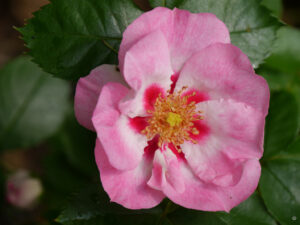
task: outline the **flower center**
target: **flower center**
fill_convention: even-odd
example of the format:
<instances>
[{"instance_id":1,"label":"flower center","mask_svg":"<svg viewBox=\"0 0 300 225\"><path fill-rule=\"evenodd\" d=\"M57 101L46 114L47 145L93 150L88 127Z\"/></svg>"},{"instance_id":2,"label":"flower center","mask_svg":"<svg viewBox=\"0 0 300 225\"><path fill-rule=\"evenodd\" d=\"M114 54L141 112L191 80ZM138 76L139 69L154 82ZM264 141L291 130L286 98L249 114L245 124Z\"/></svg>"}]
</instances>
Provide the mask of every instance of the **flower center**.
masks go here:
<instances>
[{"instance_id":1,"label":"flower center","mask_svg":"<svg viewBox=\"0 0 300 225\"><path fill-rule=\"evenodd\" d=\"M193 96L197 93L194 92L189 95L182 96L182 92L188 87L183 87L181 90L175 93L170 93L168 90L168 94L165 98L160 94L156 100L154 105L154 109L147 112L151 115L148 120L148 126L141 132L146 135L149 140L153 138L158 135L159 137L158 145L160 148L165 144L172 143L179 152L182 151L178 147L186 141L191 141L194 143L198 143L189 136L193 135L198 135L199 133L198 129L195 128L194 123L196 121L203 119L200 115L202 111L196 111L196 104L194 101L188 102L189 97Z\"/></svg>"},{"instance_id":2,"label":"flower center","mask_svg":"<svg viewBox=\"0 0 300 225\"><path fill-rule=\"evenodd\" d=\"M176 113L170 112L169 111L168 116L166 121L168 122L170 126L175 126L179 125L182 121L182 119L180 115Z\"/></svg>"}]
</instances>

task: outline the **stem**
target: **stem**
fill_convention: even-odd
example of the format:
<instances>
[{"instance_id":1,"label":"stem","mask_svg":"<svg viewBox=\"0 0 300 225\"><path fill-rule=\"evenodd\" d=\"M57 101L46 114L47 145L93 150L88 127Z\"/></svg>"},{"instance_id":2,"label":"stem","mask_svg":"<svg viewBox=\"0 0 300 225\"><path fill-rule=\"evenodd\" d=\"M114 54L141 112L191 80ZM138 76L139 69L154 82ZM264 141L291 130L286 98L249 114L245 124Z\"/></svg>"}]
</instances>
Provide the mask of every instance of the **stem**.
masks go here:
<instances>
[{"instance_id":1,"label":"stem","mask_svg":"<svg viewBox=\"0 0 300 225\"><path fill-rule=\"evenodd\" d=\"M173 205L172 201L168 200L167 206L165 208L159 219L157 224L160 225L162 224L164 217L166 217L166 216L169 212L169 210L172 206Z\"/></svg>"}]
</instances>

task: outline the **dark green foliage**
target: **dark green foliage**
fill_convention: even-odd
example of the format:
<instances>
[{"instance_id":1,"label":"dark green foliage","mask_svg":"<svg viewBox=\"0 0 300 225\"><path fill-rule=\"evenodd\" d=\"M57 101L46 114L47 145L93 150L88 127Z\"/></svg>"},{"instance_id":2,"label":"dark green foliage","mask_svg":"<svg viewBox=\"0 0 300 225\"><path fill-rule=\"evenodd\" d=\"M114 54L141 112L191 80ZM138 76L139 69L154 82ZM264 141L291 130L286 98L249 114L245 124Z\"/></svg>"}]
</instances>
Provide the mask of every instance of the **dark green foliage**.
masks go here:
<instances>
[{"instance_id":1,"label":"dark green foliage","mask_svg":"<svg viewBox=\"0 0 300 225\"><path fill-rule=\"evenodd\" d=\"M19 29L27 46L30 50L30 55L33 56L35 62L41 66L46 71L58 77L66 79L75 79L88 74L90 70L101 64L108 63L117 64L117 57L119 45L121 41L123 32L128 25L137 17L142 13L134 4L131 0L52 0L50 4L45 6L41 10L36 12L34 18L29 20L26 26Z\"/></svg>"},{"instance_id":2,"label":"dark green foliage","mask_svg":"<svg viewBox=\"0 0 300 225\"><path fill-rule=\"evenodd\" d=\"M10 63L0 70L0 149L24 148L35 145L52 135L59 127L62 123L69 108L70 104L69 100L70 96L70 87L68 83L62 80L55 78L41 70L36 64L32 63L28 57L20 57Z\"/></svg>"}]
</instances>

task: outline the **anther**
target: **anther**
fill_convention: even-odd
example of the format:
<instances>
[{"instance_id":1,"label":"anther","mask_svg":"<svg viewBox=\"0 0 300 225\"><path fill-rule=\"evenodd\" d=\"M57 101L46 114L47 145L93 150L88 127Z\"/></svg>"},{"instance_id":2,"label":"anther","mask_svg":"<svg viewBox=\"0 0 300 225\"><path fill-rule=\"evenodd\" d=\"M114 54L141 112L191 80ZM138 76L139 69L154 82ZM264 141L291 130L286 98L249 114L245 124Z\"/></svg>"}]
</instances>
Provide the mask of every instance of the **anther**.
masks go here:
<instances>
[{"instance_id":1,"label":"anther","mask_svg":"<svg viewBox=\"0 0 300 225\"><path fill-rule=\"evenodd\" d=\"M150 114L148 121L148 126L141 133L146 135L147 139L151 139L157 135L159 135L158 145L161 149L164 144L172 143L174 145L178 152L181 152L180 145L186 141L190 141L195 144L198 143L194 139L190 137L190 134L196 135L200 132L194 126L194 122L204 118L200 115L201 111L196 111L196 101L188 102L189 97L196 95L196 91L189 95L182 96L183 91L187 89L185 85L182 89L175 93L170 93L170 90L167 91L168 95L164 98L160 92L159 96L158 96L154 105L154 110L150 110L146 111Z\"/></svg>"}]
</instances>

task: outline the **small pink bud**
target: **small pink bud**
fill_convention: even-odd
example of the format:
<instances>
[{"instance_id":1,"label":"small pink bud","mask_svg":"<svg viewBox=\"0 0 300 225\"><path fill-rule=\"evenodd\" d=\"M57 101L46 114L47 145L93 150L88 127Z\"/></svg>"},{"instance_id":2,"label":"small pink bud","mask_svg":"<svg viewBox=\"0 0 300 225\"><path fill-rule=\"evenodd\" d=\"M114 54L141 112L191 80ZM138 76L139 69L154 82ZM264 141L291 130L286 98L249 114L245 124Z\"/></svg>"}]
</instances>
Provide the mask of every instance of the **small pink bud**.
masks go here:
<instances>
[{"instance_id":1,"label":"small pink bud","mask_svg":"<svg viewBox=\"0 0 300 225\"><path fill-rule=\"evenodd\" d=\"M41 193L42 193L42 186L39 180L35 178L30 177L28 171L24 170L19 170L8 178L6 185L6 195L8 202L15 206L22 208L29 208L33 207Z\"/></svg>"}]
</instances>

